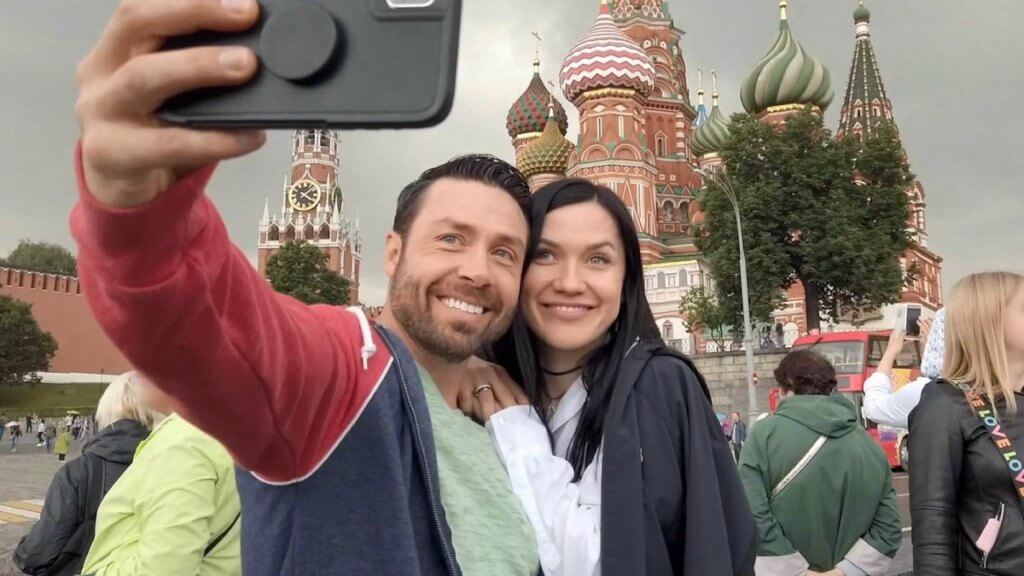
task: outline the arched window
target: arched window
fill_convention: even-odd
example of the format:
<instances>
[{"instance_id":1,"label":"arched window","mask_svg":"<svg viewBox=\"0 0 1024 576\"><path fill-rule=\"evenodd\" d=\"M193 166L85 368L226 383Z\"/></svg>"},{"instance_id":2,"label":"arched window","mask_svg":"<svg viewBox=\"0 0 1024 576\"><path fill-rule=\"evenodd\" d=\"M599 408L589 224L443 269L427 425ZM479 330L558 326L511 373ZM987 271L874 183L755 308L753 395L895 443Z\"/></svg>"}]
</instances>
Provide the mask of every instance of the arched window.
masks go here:
<instances>
[{"instance_id":1,"label":"arched window","mask_svg":"<svg viewBox=\"0 0 1024 576\"><path fill-rule=\"evenodd\" d=\"M295 230L293 225L289 224L285 229L281 237L281 242L289 242L295 240Z\"/></svg>"},{"instance_id":2,"label":"arched window","mask_svg":"<svg viewBox=\"0 0 1024 576\"><path fill-rule=\"evenodd\" d=\"M689 223L690 220L689 215L690 203L685 202L680 205L679 216L679 221L685 223Z\"/></svg>"},{"instance_id":3,"label":"arched window","mask_svg":"<svg viewBox=\"0 0 1024 576\"><path fill-rule=\"evenodd\" d=\"M332 136L329 130L320 130L320 146L326 148L330 147L332 139Z\"/></svg>"},{"instance_id":4,"label":"arched window","mask_svg":"<svg viewBox=\"0 0 1024 576\"><path fill-rule=\"evenodd\" d=\"M666 140L664 136L657 136L656 139L656 153L657 157L667 157L666 148Z\"/></svg>"},{"instance_id":5,"label":"arched window","mask_svg":"<svg viewBox=\"0 0 1024 576\"><path fill-rule=\"evenodd\" d=\"M268 241L279 241L279 228L275 225L271 225L268 231Z\"/></svg>"},{"instance_id":6,"label":"arched window","mask_svg":"<svg viewBox=\"0 0 1024 576\"><path fill-rule=\"evenodd\" d=\"M618 118L618 135L620 139L625 139L625 117L620 115Z\"/></svg>"},{"instance_id":7,"label":"arched window","mask_svg":"<svg viewBox=\"0 0 1024 576\"><path fill-rule=\"evenodd\" d=\"M661 289L666 287L666 278L664 273L660 272L656 275L657 283L657 288Z\"/></svg>"},{"instance_id":8,"label":"arched window","mask_svg":"<svg viewBox=\"0 0 1024 576\"><path fill-rule=\"evenodd\" d=\"M665 222L672 222L674 219L673 213L674 211L674 206L670 201L666 201L662 208Z\"/></svg>"},{"instance_id":9,"label":"arched window","mask_svg":"<svg viewBox=\"0 0 1024 576\"><path fill-rule=\"evenodd\" d=\"M316 138L317 132L314 130L310 130L305 132L305 145L310 146L316 146Z\"/></svg>"},{"instance_id":10,"label":"arched window","mask_svg":"<svg viewBox=\"0 0 1024 576\"><path fill-rule=\"evenodd\" d=\"M678 272L678 282L680 287L688 286L688 274L685 269Z\"/></svg>"},{"instance_id":11,"label":"arched window","mask_svg":"<svg viewBox=\"0 0 1024 576\"><path fill-rule=\"evenodd\" d=\"M315 240L315 232L314 228L312 224L307 224L303 232L303 238L306 240Z\"/></svg>"},{"instance_id":12,"label":"arched window","mask_svg":"<svg viewBox=\"0 0 1024 576\"><path fill-rule=\"evenodd\" d=\"M597 139L601 139L603 136L603 118L599 116L596 120Z\"/></svg>"},{"instance_id":13,"label":"arched window","mask_svg":"<svg viewBox=\"0 0 1024 576\"><path fill-rule=\"evenodd\" d=\"M862 116L863 111L861 108L857 108L854 113L854 117L857 118L861 118Z\"/></svg>"},{"instance_id":14,"label":"arched window","mask_svg":"<svg viewBox=\"0 0 1024 576\"><path fill-rule=\"evenodd\" d=\"M330 229L327 224L323 224L320 228L319 237L320 240L330 240Z\"/></svg>"},{"instance_id":15,"label":"arched window","mask_svg":"<svg viewBox=\"0 0 1024 576\"><path fill-rule=\"evenodd\" d=\"M662 336L664 340L671 340L674 336L672 323L667 320L662 324Z\"/></svg>"}]
</instances>

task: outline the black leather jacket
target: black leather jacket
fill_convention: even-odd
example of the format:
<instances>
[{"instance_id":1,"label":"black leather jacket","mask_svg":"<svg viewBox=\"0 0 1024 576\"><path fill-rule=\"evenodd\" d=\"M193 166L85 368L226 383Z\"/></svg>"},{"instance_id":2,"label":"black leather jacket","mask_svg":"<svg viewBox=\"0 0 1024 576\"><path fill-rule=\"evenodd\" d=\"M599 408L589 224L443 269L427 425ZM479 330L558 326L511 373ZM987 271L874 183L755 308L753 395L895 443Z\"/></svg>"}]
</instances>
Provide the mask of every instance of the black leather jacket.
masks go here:
<instances>
[{"instance_id":1,"label":"black leather jacket","mask_svg":"<svg viewBox=\"0 0 1024 576\"><path fill-rule=\"evenodd\" d=\"M984 426L969 406L962 392L947 381L935 381L925 386L918 407L910 414L910 504L912 517L915 573L927 576L966 575L1024 576L1024 515L1021 499L1016 493L1007 467ZM1021 447L1024 456L1024 396L1017 394L1018 414L1012 415L1001 405L997 406L1003 429L1015 447ZM988 520L998 514L1001 508L1004 512L1003 522L991 553L985 558L975 544Z\"/></svg>"}]
</instances>

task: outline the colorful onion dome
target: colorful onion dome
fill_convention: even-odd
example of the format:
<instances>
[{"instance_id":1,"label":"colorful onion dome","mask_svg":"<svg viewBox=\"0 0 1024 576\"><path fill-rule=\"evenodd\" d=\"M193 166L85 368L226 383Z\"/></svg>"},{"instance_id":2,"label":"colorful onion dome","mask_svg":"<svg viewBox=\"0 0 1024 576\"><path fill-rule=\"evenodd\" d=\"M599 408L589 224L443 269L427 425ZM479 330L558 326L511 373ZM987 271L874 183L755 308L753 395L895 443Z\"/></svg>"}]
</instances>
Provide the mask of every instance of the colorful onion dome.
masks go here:
<instances>
[{"instance_id":1,"label":"colorful onion dome","mask_svg":"<svg viewBox=\"0 0 1024 576\"><path fill-rule=\"evenodd\" d=\"M786 12L788 0L781 0L780 5L781 10L780 31L774 45L745 80L740 91L743 107L751 114L758 114L771 107L798 104L813 105L824 111L831 102L834 94L829 70L805 50L792 36Z\"/></svg>"},{"instance_id":2,"label":"colorful onion dome","mask_svg":"<svg viewBox=\"0 0 1024 576\"><path fill-rule=\"evenodd\" d=\"M729 131L729 121L722 112L718 102L719 98L717 91L713 95L713 105L711 114L707 122L703 123L694 133L691 142L691 148L696 155L701 156L719 152L727 139Z\"/></svg>"},{"instance_id":3,"label":"colorful onion dome","mask_svg":"<svg viewBox=\"0 0 1024 576\"><path fill-rule=\"evenodd\" d=\"M544 130L547 120L548 104L551 99L551 94L540 76L539 69L540 64L539 60L534 60L534 74L527 88L511 107L507 116L506 126L510 137L515 138L523 134L539 133ZM565 134L568 128L568 118L565 110L559 102L555 101L555 119L561 133Z\"/></svg>"},{"instance_id":4,"label":"colorful onion dome","mask_svg":"<svg viewBox=\"0 0 1024 576\"><path fill-rule=\"evenodd\" d=\"M569 157L576 147L565 138L558 127L556 113L552 98L545 127L542 135L530 143L524 148L518 166L523 175L527 177L544 173L555 173L564 174L567 168Z\"/></svg>"},{"instance_id":5,"label":"colorful onion dome","mask_svg":"<svg viewBox=\"0 0 1024 576\"><path fill-rule=\"evenodd\" d=\"M855 23L865 22L869 22L871 17L870 10L864 5L863 0L861 0L860 4L853 14Z\"/></svg>"},{"instance_id":6,"label":"colorful onion dome","mask_svg":"<svg viewBox=\"0 0 1024 576\"><path fill-rule=\"evenodd\" d=\"M591 30L572 48L563 63L560 76L560 82L564 95L573 102L582 94L589 91L606 88L634 89L645 97L653 90L657 73L651 59L643 49L621 31L612 19L606 0L602 0L599 15Z\"/></svg>"}]
</instances>

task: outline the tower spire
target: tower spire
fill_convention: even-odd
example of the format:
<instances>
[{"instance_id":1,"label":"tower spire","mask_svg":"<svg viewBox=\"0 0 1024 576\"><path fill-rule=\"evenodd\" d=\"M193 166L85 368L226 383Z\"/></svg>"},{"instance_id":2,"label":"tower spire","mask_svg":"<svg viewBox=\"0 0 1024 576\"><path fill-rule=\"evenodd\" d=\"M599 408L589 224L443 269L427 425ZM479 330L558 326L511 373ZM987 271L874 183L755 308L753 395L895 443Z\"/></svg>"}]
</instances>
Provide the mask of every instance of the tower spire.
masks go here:
<instances>
[{"instance_id":1,"label":"tower spire","mask_svg":"<svg viewBox=\"0 0 1024 576\"><path fill-rule=\"evenodd\" d=\"M718 106L719 95L717 87L717 74L715 69L711 70L713 89L712 95L713 103L713 108Z\"/></svg>"},{"instance_id":2,"label":"tower spire","mask_svg":"<svg viewBox=\"0 0 1024 576\"><path fill-rule=\"evenodd\" d=\"M539 53L540 47L542 40L539 34L535 32L531 32L532 36L536 39L535 56L533 61L534 73L539 75L540 67L540 57Z\"/></svg>"},{"instance_id":3,"label":"tower spire","mask_svg":"<svg viewBox=\"0 0 1024 576\"><path fill-rule=\"evenodd\" d=\"M269 197L265 197L265 204L260 222L261 225L269 224L270 220L269 213Z\"/></svg>"},{"instance_id":4,"label":"tower spire","mask_svg":"<svg viewBox=\"0 0 1024 576\"><path fill-rule=\"evenodd\" d=\"M698 106L704 106L704 96L703 79L703 75L702 68L698 66Z\"/></svg>"},{"instance_id":5,"label":"tower spire","mask_svg":"<svg viewBox=\"0 0 1024 576\"><path fill-rule=\"evenodd\" d=\"M599 14L604 15L610 15L610 9L607 0L600 0Z\"/></svg>"},{"instance_id":6,"label":"tower spire","mask_svg":"<svg viewBox=\"0 0 1024 576\"><path fill-rule=\"evenodd\" d=\"M788 21L788 16L787 12L788 6L788 0L780 0L779 4L780 12L780 21L784 22Z\"/></svg>"},{"instance_id":7,"label":"tower spire","mask_svg":"<svg viewBox=\"0 0 1024 576\"><path fill-rule=\"evenodd\" d=\"M862 1L853 13L855 28L855 48L847 87L840 116L840 122L837 135L845 138L866 139L882 121L893 121L891 102L888 97L881 76L868 28L871 13Z\"/></svg>"}]
</instances>

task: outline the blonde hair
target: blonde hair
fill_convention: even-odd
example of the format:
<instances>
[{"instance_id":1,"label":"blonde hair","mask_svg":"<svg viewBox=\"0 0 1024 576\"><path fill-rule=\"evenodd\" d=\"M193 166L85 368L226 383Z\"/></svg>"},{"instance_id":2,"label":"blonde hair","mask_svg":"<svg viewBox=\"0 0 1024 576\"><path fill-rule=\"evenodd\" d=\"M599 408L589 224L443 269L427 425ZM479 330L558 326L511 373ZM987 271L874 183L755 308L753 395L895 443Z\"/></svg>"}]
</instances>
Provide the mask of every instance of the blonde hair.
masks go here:
<instances>
[{"instance_id":1,"label":"blonde hair","mask_svg":"<svg viewBox=\"0 0 1024 576\"><path fill-rule=\"evenodd\" d=\"M99 401L96 412L97 428L102 429L122 419L130 419L138 421L146 428L151 430L155 424L163 419L164 415L148 408L144 405L137 373L132 371L120 375L107 387Z\"/></svg>"},{"instance_id":2,"label":"blonde hair","mask_svg":"<svg viewBox=\"0 0 1024 576\"><path fill-rule=\"evenodd\" d=\"M1024 276L1009 272L988 272L969 275L956 284L947 307L944 372L948 380L971 384L977 394L987 396L995 408L996 400L1003 399L1010 413L1016 413L1017 405L1014 393L1014 382L1010 382L1009 365L1006 348L1004 321L1008 306L1018 290L1024 287Z\"/></svg>"}]
</instances>

